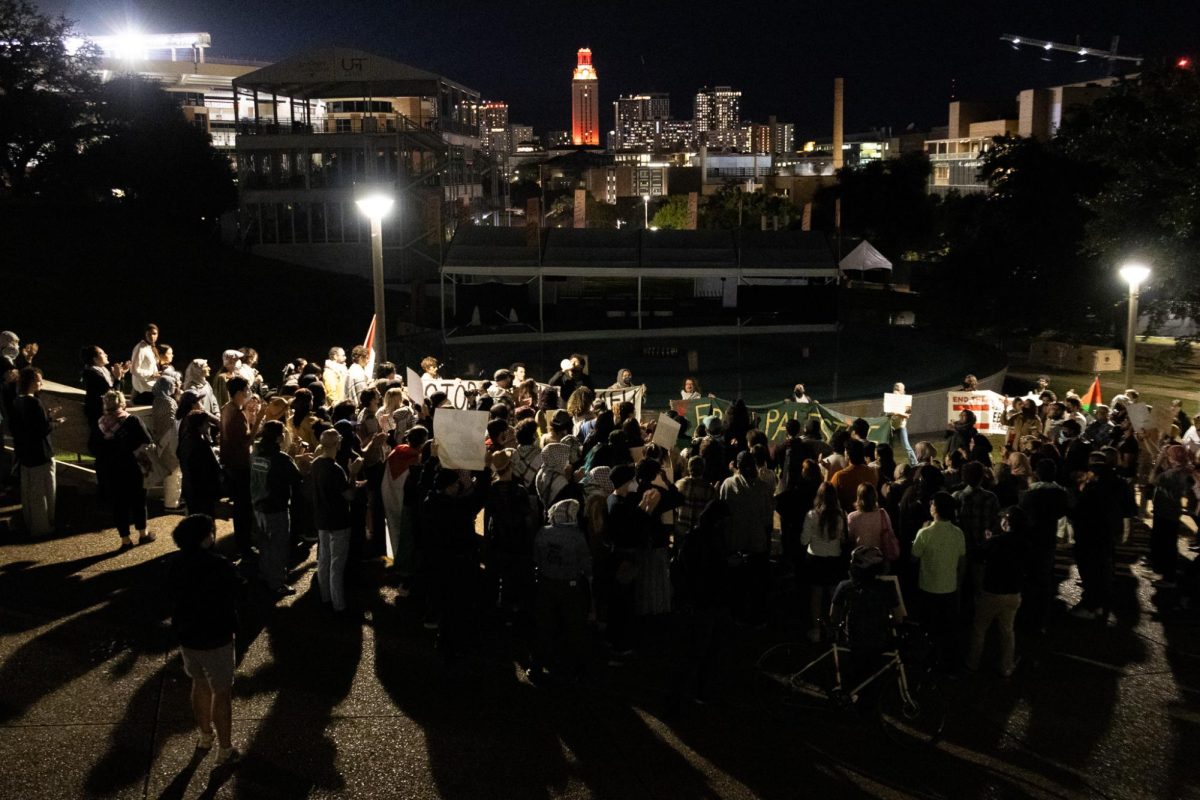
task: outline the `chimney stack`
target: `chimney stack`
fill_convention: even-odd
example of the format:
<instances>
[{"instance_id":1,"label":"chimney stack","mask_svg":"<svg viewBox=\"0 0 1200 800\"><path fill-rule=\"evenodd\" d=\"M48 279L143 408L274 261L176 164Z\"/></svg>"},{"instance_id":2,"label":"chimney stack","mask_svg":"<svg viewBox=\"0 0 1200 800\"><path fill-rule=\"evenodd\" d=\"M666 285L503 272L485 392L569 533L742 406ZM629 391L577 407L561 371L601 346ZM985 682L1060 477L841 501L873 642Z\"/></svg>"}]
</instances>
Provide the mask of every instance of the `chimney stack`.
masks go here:
<instances>
[{"instance_id":1,"label":"chimney stack","mask_svg":"<svg viewBox=\"0 0 1200 800\"><path fill-rule=\"evenodd\" d=\"M833 167L835 171L844 167L843 152L843 146L844 130L843 125L844 97L843 78L839 77L834 80L834 107L833 130Z\"/></svg>"}]
</instances>

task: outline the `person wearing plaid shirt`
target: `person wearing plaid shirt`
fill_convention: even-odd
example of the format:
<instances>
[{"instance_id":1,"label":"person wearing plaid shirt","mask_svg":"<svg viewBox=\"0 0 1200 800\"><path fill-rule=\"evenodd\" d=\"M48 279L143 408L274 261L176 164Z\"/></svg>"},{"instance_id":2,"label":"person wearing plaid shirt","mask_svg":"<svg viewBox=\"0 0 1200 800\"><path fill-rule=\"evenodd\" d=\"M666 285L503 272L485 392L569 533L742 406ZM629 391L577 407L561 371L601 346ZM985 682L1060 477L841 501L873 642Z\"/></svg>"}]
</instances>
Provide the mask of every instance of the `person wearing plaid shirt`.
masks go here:
<instances>
[{"instance_id":1,"label":"person wearing plaid shirt","mask_svg":"<svg viewBox=\"0 0 1200 800\"><path fill-rule=\"evenodd\" d=\"M983 569L978 556L988 535L1000 532L999 523L1000 509L997 495L981 487L985 468L981 462L968 462L963 467L962 473L965 486L953 494L959 504L958 523L965 535L969 564L969 585L972 591L977 594L982 584Z\"/></svg>"}]
</instances>

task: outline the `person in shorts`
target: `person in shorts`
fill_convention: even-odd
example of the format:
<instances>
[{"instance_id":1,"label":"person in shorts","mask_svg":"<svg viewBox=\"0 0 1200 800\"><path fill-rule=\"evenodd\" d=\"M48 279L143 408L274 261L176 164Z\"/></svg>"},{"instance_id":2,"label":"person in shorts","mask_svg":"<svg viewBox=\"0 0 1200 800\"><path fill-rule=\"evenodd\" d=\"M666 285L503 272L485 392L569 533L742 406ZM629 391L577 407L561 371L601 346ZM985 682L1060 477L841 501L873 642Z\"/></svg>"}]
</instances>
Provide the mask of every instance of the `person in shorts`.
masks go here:
<instances>
[{"instance_id":1,"label":"person in shorts","mask_svg":"<svg viewBox=\"0 0 1200 800\"><path fill-rule=\"evenodd\" d=\"M172 623L179 640L185 672L192 680L191 700L199 731L198 750L212 749L215 737L219 745L219 760L223 763L235 762L240 754L231 744L231 692L236 662L234 642L238 621L237 610L243 579L228 560L214 551L215 527L213 519L207 515L193 514L180 521L172 535L179 550L169 567L169 583L172 593Z\"/></svg>"}]
</instances>

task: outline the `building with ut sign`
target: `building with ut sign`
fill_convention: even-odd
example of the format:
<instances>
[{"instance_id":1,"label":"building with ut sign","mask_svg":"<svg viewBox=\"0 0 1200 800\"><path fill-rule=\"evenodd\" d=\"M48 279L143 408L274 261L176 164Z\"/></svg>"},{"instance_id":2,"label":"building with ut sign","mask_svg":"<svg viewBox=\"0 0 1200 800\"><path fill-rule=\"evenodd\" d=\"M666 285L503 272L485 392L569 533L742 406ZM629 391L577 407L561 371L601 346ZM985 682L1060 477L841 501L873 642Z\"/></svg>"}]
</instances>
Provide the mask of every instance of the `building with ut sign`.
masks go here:
<instances>
[{"instance_id":1,"label":"building with ut sign","mask_svg":"<svg viewBox=\"0 0 1200 800\"><path fill-rule=\"evenodd\" d=\"M598 98L598 76L592 64L592 54L589 48L581 48L577 54L577 65L573 72L572 91L572 141L574 145L583 145L598 146L600 141L599 105Z\"/></svg>"}]
</instances>

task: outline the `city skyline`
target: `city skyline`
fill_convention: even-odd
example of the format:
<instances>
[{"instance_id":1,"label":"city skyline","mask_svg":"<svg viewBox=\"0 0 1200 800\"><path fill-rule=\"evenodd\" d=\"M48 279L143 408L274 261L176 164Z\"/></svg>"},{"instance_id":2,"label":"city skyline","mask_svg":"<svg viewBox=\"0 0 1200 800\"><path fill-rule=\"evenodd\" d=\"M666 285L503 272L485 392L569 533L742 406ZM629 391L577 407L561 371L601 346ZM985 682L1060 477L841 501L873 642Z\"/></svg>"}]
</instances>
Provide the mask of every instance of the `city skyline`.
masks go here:
<instances>
[{"instance_id":1,"label":"city skyline","mask_svg":"<svg viewBox=\"0 0 1200 800\"><path fill-rule=\"evenodd\" d=\"M1015 51L998 40L1003 32L1070 42L1079 34L1083 45L1108 48L1114 35L1121 35L1121 52L1164 57L1200 52L1194 32L1200 28L1200 9L1172 7L1147 14L1130 2L1015 3L1001 8L975 8L965 17L960 3L932 2L913 7L867 0L843 11L813 4L766 4L739 16L710 3L666 4L638 10L637 25L623 25L612 9L571 8L572 25L563 25L562 16L536 4L497 15L458 5L418 0L400 5L368 0L350 7L296 0L285 19L274 16L263 26L268 7L260 1L231 6L210 0L187 3L141 3L136 0L44 0L39 7L76 19L81 31L99 36L133 26L148 31L208 30L213 36L212 55L278 60L317 46L342 43L439 72L509 104L513 116L540 131L569 128L571 108L563 77L577 48L590 46L606 79L598 97L603 135L612 127L611 105L621 94L667 92L684 114L688 101L702 86L731 85L744 91L742 119L766 122L768 114L795 123L798 136L814 136L831 126L831 79L840 75L846 78L846 125L848 132L881 126L926 128L943 123L945 103L953 95L1009 101L1022 88L1103 76L1105 67L1062 55L1049 63L1033 51ZM764 20L782 20L768 31Z\"/></svg>"}]
</instances>

